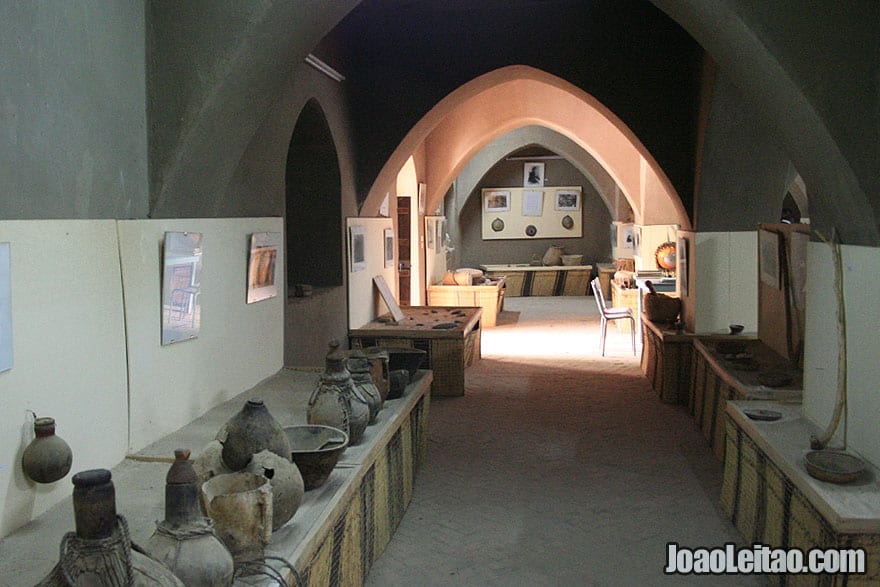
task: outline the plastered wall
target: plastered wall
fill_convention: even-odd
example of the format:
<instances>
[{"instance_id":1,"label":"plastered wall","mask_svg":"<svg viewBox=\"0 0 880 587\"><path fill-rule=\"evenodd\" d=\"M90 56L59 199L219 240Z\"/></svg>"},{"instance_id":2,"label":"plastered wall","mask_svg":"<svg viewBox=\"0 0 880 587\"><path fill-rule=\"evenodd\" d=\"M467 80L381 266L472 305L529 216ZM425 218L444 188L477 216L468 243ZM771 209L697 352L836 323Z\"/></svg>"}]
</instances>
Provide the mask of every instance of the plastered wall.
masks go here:
<instances>
[{"instance_id":1,"label":"plastered wall","mask_svg":"<svg viewBox=\"0 0 880 587\"><path fill-rule=\"evenodd\" d=\"M4 421L0 429L0 538L71 494L70 477L42 486L25 478L20 465L22 452L33 437L32 414L56 418L56 432L73 448L73 472L117 464L126 454L128 430L125 336L116 225L114 220L0 221L0 241L11 242L11 273L14 367L0 374L0 412Z\"/></svg>"},{"instance_id":2,"label":"plastered wall","mask_svg":"<svg viewBox=\"0 0 880 587\"><path fill-rule=\"evenodd\" d=\"M721 232L705 233L697 232L694 238L694 251L689 251L695 272L689 287L694 289L695 315L693 329L697 333L727 332L729 323L744 324L746 332L757 332L757 232Z\"/></svg>"},{"instance_id":3,"label":"plastered wall","mask_svg":"<svg viewBox=\"0 0 880 587\"><path fill-rule=\"evenodd\" d=\"M137 451L161 436L177 429L216 405L242 392L280 369L283 362L283 295L253 304L246 304L246 272L250 234L254 232L282 232L283 222L281 218L255 218L251 219L184 219L119 221L119 238L123 273L128 341L131 427L130 450ZM161 284L160 279L161 245L165 231L193 231L202 233L201 328L197 338L165 346L160 345ZM284 267L284 251L280 249L275 268Z\"/></svg>"},{"instance_id":4,"label":"plastered wall","mask_svg":"<svg viewBox=\"0 0 880 587\"><path fill-rule=\"evenodd\" d=\"M350 260L348 265L349 311L349 323L351 328L357 328L371 321L379 315L388 311L386 306L381 301L381 297L373 282L374 275L382 275L392 291L396 295L396 251L395 262L386 268L384 261L384 229L393 227L392 219L383 217L375 218L358 217L345 219L349 240L351 226L362 226L364 230L365 260L365 268L352 272Z\"/></svg>"},{"instance_id":5,"label":"plastered wall","mask_svg":"<svg viewBox=\"0 0 880 587\"><path fill-rule=\"evenodd\" d=\"M143 447L276 372L283 365L283 297L246 305L246 276L249 235L253 232L282 232L281 218L249 218L245 219L0 221L0 241L11 243L11 270L14 367L0 374L0 411L6 423L0 429L0 538L71 494L70 476L52 484L38 485L25 478L20 466L21 453L33 437L32 415L55 417L57 434L67 441L74 453L71 475L79 470L114 467L127 453ZM160 342L162 240L165 231L197 231L203 233L202 324L198 338L163 347ZM277 267L284 266L282 250Z\"/></svg>"},{"instance_id":6,"label":"plastered wall","mask_svg":"<svg viewBox=\"0 0 880 587\"><path fill-rule=\"evenodd\" d=\"M880 346L877 342L877 333L880 329L880 311L877 306L876 292L880 289L880 249L855 246L843 246L844 283L847 342L848 425L847 430L848 447L870 461L876 466L880 466L880 394L878 390L878 366L880 362ZM824 430L830 421L836 397L838 348L837 308L832 257L829 246L818 242L812 242L808 245L804 379L804 414ZM840 441L843 430L843 422L837 434ZM808 448L808 438L803 447Z\"/></svg>"}]
</instances>

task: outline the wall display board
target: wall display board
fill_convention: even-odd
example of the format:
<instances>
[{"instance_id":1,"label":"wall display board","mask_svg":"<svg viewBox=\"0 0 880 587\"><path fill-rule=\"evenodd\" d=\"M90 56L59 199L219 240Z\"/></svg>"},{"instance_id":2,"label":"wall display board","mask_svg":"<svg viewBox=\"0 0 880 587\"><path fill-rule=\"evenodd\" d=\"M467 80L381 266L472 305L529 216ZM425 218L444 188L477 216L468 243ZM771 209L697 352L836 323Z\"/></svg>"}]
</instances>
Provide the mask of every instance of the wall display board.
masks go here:
<instances>
[{"instance_id":1,"label":"wall display board","mask_svg":"<svg viewBox=\"0 0 880 587\"><path fill-rule=\"evenodd\" d=\"M202 234L197 232L166 232L164 241L162 302L162 346L198 337L200 328L200 285L202 269Z\"/></svg>"},{"instance_id":2,"label":"wall display board","mask_svg":"<svg viewBox=\"0 0 880 587\"><path fill-rule=\"evenodd\" d=\"M247 300L248 304L275 297L277 293L277 264L278 252L281 241L281 233L273 232L265 232L261 233L253 233L250 238L250 246L247 281Z\"/></svg>"},{"instance_id":3,"label":"wall display board","mask_svg":"<svg viewBox=\"0 0 880 587\"><path fill-rule=\"evenodd\" d=\"M11 369L13 365L13 350L12 327L11 300L10 259L10 242L0 243L0 371L5 371Z\"/></svg>"},{"instance_id":4,"label":"wall display board","mask_svg":"<svg viewBox=\"0 0 880 587\"><path fill-rule=\"evenodd\" d=\"M482 240L546 238L581 238L583 234L581 186L566 187L488 188L482 189Z\"/></svg>"}]
</instances>

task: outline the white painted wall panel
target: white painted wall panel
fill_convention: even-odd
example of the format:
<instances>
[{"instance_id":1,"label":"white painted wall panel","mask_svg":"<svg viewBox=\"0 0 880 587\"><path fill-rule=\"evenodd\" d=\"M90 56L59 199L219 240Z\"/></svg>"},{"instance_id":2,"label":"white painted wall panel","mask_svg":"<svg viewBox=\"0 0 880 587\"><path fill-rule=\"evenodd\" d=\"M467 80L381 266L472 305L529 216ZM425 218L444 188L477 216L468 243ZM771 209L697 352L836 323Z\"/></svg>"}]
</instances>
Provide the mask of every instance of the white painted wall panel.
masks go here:
<instances>
[{"instance_id":1,"label":"white painted wall panel","mask_svg":"<svg viewBox=\"0 0 880 587\"><path fill-rule=\"evenodd\" d=\"M747 332L757 332L757 232L699 233L695 235L695 250L691 262L695 264L696 271L694 280L696 313L695 331L699 333L727 332L729 323L743 324Z\"/></svg>"}]
</instances>

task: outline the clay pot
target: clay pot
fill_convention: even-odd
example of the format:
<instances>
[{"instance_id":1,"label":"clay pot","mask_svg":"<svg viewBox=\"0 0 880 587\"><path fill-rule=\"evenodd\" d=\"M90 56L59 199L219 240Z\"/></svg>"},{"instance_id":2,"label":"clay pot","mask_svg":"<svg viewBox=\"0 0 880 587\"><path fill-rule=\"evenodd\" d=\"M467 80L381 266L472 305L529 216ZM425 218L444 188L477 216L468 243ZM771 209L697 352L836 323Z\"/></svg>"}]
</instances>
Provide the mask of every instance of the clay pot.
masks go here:
<instances>
[{"instance_id":1,"label":"clay pot","mask_svg":"<svg viewBox=\"0 0 880 587\"><path fill-rule=\"evenodd\" d=\"M379 391L372 379L370 359L361 351L357 350L350 353L347 363L355 387L366 400L369 411L369 417L368 424L373 424L383 405L383 400Z\"/></svg>"},{"instance_id":2,"label":"clay pot","mask_svg":"<svg viewBox=\"0 0 880 587\"><path fill-rule=\"evenodd\" d=\"M273 510L272 488L268 479L261 475L245 472L218 475L202 484L201 491L206 511L213 520L217 534L232 555L236 563L262 559L264 546L271 542Z\"/></svg>"},{"instance_id":3,"label":"clay pot","mask_svg":"<svg viewBox=\"0 0 880 587\"><path fill-rule=\"evenodd\" d=\"M389 357L388 352L374 348L364 350L371 364L371 376L373 384L377 387L383 402L387 399L389 391Z\"/></svg>"},{"instance_id":4,"label":"clay pot","mask_svg":"<svg viewBox=\"0 0 880 587\"><path fill-rule=\"evenodd\" d=\"M223 426L218 434L217 438L223 445L222 458L227 467L234 471L238 471L244 468L250 462L252 455L263 450L269 450L284 458L289 458L290 448L282 428L271 415L261 399L249 399L238 414L234 416Z\"/></svg>"},{"instance_id":5,"label":"clay pot","mask_svg":"<svg viewBox=\"0 0 880 587\"><path fill-rule=\"evenodd\" d=\"M184 587L183 583L166 566L132 548L127 522L124 517L116 515L115 494L110 471L103 469L82 471L74 476L73 502L76 532L67 534L62 540L60 560L53 570L38 585L56 586L67 585L118 585Z\"/></svg>"},{"instance_id":6,"label":"clay pot","mask_svg":"<svg viewBox=\"0 0 880 587\"><path fill-rule=\"evenodd\" d=\"M196 472L188 460L191 451L179 449L174 452L176 460L171 466L166 477L165 506L165 520L158 522L156 530L147 543L146 548L154 558L164 564L189 587L227 587L232 585L234 570L233 558L225 546L215 534L212 520L201 515L199 503L199 493Z\"/></svg>"},{"instance_id":7,"label":"clay pot","mask_svg":"<svg viewBox=\"0 0 880 587\"><path fill-rule=\"evenodd\" d=\"M562 256L564 253L564 247L556 245L550 245L542 259L543 266L557 266L562 264Z\"/></svg>"},{"instance_id":8,"label":"clay pot","mask_svg":"<svg viewBox=\"0 0 880 587\"><path fill-rule=\"evenodd\" d=\"M25 449L22 456L22 468L26 476L37 483L51 483L59 480L66 476L70 470L72 463L72 452L70 446L62 439L55 434L55 419L47 417L35 418L34 425L35 438Z\"/></svg>"},{"instance_id":9,"label":"clay pot","mask_svg":"<svg viewBox=\"0 0 880 587\"><path fill-rule=\"evenodd\" d=\"M274 531L280 528L292 518L302 503L304 496L304 481L299 470L289 457L283 458L270 451L262 451L253 455L252 460L243 471L267 477L271 485L273 506L272 529Z\"/></svg>"},{"instance_id":10,"label":"clay pot","mask_svg":"<svg viewBox=\"0 0 880 587\"><path fill-rule=\"evenodd\" d=\"M364 397L356 390L350 374L345 366L345 355L340 351L338 342L334 340L330 343L330 351L325 358L325 371L321 376L318 385L310 398L307 416L307 423L332 426L344 431L348 435L351 444L357 444L362 438L369 421L369 408Z\"/></svg>"}]
</instances>

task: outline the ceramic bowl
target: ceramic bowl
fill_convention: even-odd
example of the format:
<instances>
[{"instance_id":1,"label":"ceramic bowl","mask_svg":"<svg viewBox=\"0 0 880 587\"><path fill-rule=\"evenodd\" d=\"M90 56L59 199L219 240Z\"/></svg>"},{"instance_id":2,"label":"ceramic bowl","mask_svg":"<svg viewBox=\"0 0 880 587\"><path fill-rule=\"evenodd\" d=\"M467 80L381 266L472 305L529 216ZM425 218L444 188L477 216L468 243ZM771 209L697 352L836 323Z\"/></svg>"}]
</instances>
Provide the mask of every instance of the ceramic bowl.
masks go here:
<instances>
[{"instance_id":1,"label":"ceramic bowl","mask_svg":"<svg viewBox=\"0 0 880 587\"><path fill-rule=\"evenodd\" d=\"M329 426L319 425L301 425L297 426L284 427L284 431L291 445L291 459L298 467L303 479L305 491L317 488L324 484L349 443L348 435L343 431Z\"/></svg>"},{"instance_id":2,"label":"ceramic bowl","mask_svg":"<svg viewBox=\"0 0 880 587\"><path fill-rule=\"evenodd\" d=\"M864 461L853 455L847 453L827 450L815 450L805 453L805 467L810 475L817 479L834 483L848 483L854 481L860 477L866 468Z\"/></svg>"},{"instance_id":3,"label":"ceramic bowl","mask_svg":"<svg viewBox=\"0 0 880 587\"><path fill-rule=\"evenodd\" d=\"M581 265L582 261L583 255L579 254L566 254L561 257L563 265L568 266L577 266Z\"/></svg>"},{"instance_id":4,"label":"ceramic bowl","mask_svg":"<svg viewBox=\"0 0 880 587\"><path fill-rule=\"evenodd\" d=\"M744 325L740 324L730 324L729 327L730 334L734 335L737 334L741 333L744 329Z\"/></svg>"}]
</instances>

